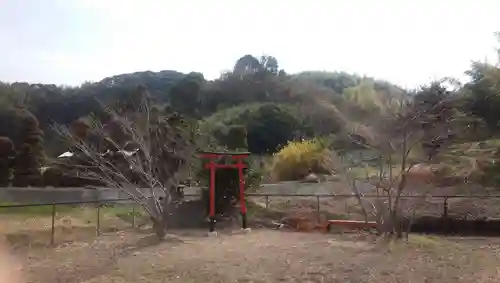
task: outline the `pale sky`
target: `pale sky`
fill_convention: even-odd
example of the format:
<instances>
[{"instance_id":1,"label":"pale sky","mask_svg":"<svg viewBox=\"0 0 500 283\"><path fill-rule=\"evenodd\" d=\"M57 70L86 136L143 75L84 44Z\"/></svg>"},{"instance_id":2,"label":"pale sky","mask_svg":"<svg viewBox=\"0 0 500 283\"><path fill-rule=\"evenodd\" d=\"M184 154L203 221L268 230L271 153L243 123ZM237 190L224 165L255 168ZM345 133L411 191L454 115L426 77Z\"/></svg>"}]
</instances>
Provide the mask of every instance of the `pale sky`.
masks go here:
<instances>
[{"instance_id":1,"label":"pale sky","mask_svg":"<svg viewBox=\"0 0 500 283\"><path fill-rule=\"evenodd\" d=\"M343 0L266 0L241 1L237 0L42 0L0 0L0 80L9 82L20 81L76 85L86 81L98 81L107 76L138 71L178 70L182 72L199 71L209 79L217 78L222 70L231 69L237 59L246 54L258 56L265 54L275 56L282 68L291 73L307 70L344 71L372 76L404 86L411 87L444 76L460 77L473 60L496 60L494 31L500 31L500 0Z\"/></svg>"}]
</instances>

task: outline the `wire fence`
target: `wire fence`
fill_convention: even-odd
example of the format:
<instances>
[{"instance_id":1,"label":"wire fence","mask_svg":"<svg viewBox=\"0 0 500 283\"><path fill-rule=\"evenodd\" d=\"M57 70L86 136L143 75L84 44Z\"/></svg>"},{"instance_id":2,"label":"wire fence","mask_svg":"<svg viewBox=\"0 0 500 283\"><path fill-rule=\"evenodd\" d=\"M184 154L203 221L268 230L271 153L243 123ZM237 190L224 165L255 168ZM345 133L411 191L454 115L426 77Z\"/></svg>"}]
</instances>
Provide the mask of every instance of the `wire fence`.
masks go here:
<instances>
[{"instance_id":1,"label":"wire fence","mask_svg":"<svg viewBox=\"0 0 500 283\"><path fill-rule=\"evenodd\" d=\"M410 213L417 216L428 215L426 216L455 217L468 219L489 218L500 218L500 195L413 195L411 196L401 196L400 203L403 213ZM298 195L249 193L248 196L260 201L261 204L264 208L272 210L295 210L310 214L314 213L318 221L323 217L334 217L360 220L364 220L364 215L356 195L350 194L319 194L315 195L307 194ZM367 195L363 195L361 198L364 203L368 213L374 212L370 203L377 199L384 201L388 200L387 196Z\"/></svg>"},{"instance_id":2,"label":"wire fence","mask_svg":"<svg viewBox=\"0 0 500 283\"><path fill-rule=\"evenodd\" d=\"M113 209L114 216L119 215L122 220L126 217L125 226L121 220L121 226L115 229L133 229L143 224L144 219L150 219L140 206L130 198L117 198L88 201L74 201L47 203L17 204L0 205L0 214L21 212L26 213L33 211L33 215L42 210L46 218L50 218L50 223L44 227L50 225L50 244L54 246L56 235L56 218L70 212L69 207L85 206L91 213L87 215L87 228L94 227L96 236L101 236L103 221L107 221L106 210ZM314 214L318 221L323 217L361 217L359 202L354 194L285 194L247 193L246 196L254 202L259 204L262 209L269 210L287 210L292 211L299 210ZM432 214L447 218L451 215L469 216L474 218L483 217L500 217L500 195L434 195L430 196L401 196L402 205L413 206L423 214ZM362 200L382 198L388 198L375 195L363 195ZM199 197L199 195L192 195L186 194L185 197Z\"/></svg>"}]
</instances>

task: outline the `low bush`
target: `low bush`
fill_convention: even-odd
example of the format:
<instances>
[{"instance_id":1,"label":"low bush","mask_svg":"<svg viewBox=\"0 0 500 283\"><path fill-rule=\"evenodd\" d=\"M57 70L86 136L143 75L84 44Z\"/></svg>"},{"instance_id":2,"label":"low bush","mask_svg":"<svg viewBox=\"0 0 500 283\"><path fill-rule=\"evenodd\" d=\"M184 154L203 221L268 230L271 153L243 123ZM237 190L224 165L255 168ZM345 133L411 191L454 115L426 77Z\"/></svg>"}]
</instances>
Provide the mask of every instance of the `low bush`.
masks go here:
<instances>
[{"instance_id":1,"label":"low bush","mask_svg":"<svg viewBox=\"0 0 500 283\"><path fill-rule=\"evenodd\" d=\"M271 174L274 180L279 181L301 180L311 172L318 174L327 174L331 172L333 168L330 157L332 153L329 149L327 143L321 139L311 139L313 140L297 141L290 142L273 156L273 162Z\"/></svg>"}]
</instances>

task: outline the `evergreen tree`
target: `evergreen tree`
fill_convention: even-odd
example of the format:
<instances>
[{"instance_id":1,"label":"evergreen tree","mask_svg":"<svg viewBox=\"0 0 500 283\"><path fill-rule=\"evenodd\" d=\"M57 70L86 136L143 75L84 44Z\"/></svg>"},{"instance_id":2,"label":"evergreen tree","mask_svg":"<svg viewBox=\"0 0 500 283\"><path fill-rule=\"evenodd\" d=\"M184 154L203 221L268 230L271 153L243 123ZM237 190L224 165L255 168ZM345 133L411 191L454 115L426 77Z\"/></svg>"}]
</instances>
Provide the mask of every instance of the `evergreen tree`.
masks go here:
<instances>
[{"instance_id":1,"label":"evergreen tree","mask_svg":"<svg viewBox=\"0 0 500 283\"><path fill-rule=\"evenodd\" d=\"M10 183L11 171L11 158L14 152L14 147L12 142L9 138L5 137L0 137L0 186L4 187L9 185Z\"/></svg>"},{"instance_id":2,"label":"evergreen tree","mask_svg":"<svg viewBox=\"0 0 500 283\"><path fill-rule=\"evenodd\" d=\"M25 111L22 121L21 132L20 134L22 142L14 162L14 174L13 185L18 186L37 185L41 179L41 173L40 169L45 157L43 149L43 131L40 130L38 121L32 113Z\"/></svg>"},{"instance_id":3,"label":"evergreen tree","mask_svg":"<svg viewBox=\"0 0 500 283\"><path fill-rule=\"evenodd\" d=\"M20 148L14 160L13 186L23 187L31 185L38 185L41 179L40 165L32 148L28 143L24 143Z\"/></svg>"}]
</instances>

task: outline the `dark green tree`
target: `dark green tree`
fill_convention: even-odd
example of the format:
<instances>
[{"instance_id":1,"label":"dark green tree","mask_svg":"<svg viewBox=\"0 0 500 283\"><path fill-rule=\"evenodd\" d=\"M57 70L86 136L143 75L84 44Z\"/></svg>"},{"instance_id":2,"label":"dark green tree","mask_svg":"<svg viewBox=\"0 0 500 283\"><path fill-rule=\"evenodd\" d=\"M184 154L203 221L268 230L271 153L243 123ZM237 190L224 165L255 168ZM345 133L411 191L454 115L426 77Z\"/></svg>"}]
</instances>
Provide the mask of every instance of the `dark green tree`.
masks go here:
<instances>
[{"instance_id":1,"label":"dark green tree","mask_svg":"<svg viewBox=\"0 0 500 283\"><path fill-rule=\"evenodd\" d=\"M14 160L13 169L13 180L12 182L13 186L24 187L32 185L37 185L40 183L41 179L40 163L38 161L35 157L35 153L30 145L24 142L20 147Z\"/></svg>"},{"instance_id":2,"label":"dark green tree","mask_svg":"<svg viewBox=\"0 0 500 283\"><path fill-rule=\"evenodd\" d=\"M43 144L43 133L39 128L38 121L34 115L28 111L24 111L22 121L20 136L22 143L15 159L14 168L14 175L13 184L16 186L37 185L41 179L41 173L40 168L43 163L45 158Z\"/></svg>"},{"instance_id":3,"label":"dark green tree","mask_svg":"<svg viewBox=\"0 0 500 283\"><path fill-rule=\"evenodd\" d=\"M0 186L4 187L10 185L11 169L11 159L13 156L14 151L14 147L12 142L9 138L5 137L0 137Z\"/></svg>"},{"instance_id":4,"label":"dark green tree","mask_svg":"<svg viewBox=\"0 0 500 283\"><path fill-rule=\"evenodd\" d=\"M247 54L238 59L233 69L233 73L236 75L239 75L254 74L262 70L262 66L258 59L253 56L249 54Z\"/></svg>"},{"instance_id":5,"label":"dark green tree","mask_svg":"<svg viewBox=\"0 0 500 283\"><path fill-rule=\"evenodd\" d=\"M199 73L190 73L180 80L174 85L170 91L169 96L169 100L172 110L177 112L185 116L190 117L197 117L199 113L201 105L201 99L200 95L201 89L205 81L203 75Z\"/></svg>"},{"instance_id":6,"label":"dark green tree","mask_svg":"<svg viewBox=\"0 0 500 283\"><path fill-rule=\"evenodd\" d=\"M260 154L268 153L273 153L277 151L289 141L293 139L297 131L300 131L300 122L295 117L285 110L275 105L264 105L255 112L250 119L247 125L248 143L249 152Z\"/></svg>"},{"instance_id":7,"label":"dark green tree","mask_svg":"<svg viewBox=\"0 0 500 283\"><path fill-rule=\"evenodd\" d=\"M279 67L278 62L276 58L272 56L267 56L263 55L260 59L261 68L265 71L272 74L277 75L279 74Z\"/></svg>"},{"instance_id":8,"label":"dark green tree","mask_svg":"<svg viewBox=\"0 0 500 283\"><path fill-rule=\"evenodd\" d=\"M36 160L39 164L43 164L45 158L44 149L44 141L43 137L44 135L43 131L39 128L39 124L37 119L32 113L28 111L24 111L21 124L21 129L20 136L22 140L22 143L28 144L30 146Z\"/></svg>"},{"instance_id":9,"label":"dark green tree","mask_svg":"<svg viewBox=\"0 0 500 283\"><path fill-rule=\"evenodd\" d=\"M441 82L437 81L422 87L414 96L415 111L421 114L421 127L425 130L423 135L422 144L422 148L429 159L435 156L440 148L449 140L453 137L454 133L450 130L449 132L443 132L441 128L439 132L435 131L433 126L437 123L444 124L454 113L453 109L450 104L451 102L451 92L444 87Z\"/></svg>"},{"instance_id":10,"label":"dark green tree","mask_svg":"<svg viewBox=\"0 0 500 283\"><path fill-rule=\"evenodd\" d=\"M500 131L500 88L498 87L500 83L500 69L492 65L481 63L474 63L471 70L465 73L470 76L471 81L465 85L464 90L466 93L466 111L472 115L481 118L485 123L489 131L493 134L498 134Z\"/></svg>"}]
</instances>

